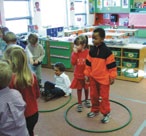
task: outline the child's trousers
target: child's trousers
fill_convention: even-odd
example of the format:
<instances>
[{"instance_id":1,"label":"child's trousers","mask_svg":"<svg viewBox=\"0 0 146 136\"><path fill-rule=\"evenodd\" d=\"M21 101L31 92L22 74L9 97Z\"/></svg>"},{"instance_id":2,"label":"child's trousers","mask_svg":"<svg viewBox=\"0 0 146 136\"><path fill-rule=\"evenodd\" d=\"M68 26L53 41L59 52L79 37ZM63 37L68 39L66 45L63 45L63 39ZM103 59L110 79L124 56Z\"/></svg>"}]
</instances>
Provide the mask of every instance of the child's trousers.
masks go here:
<instances>
[{"instance_id":1,"label":"child's trousers","mask_svg":"<svg viewBox=\"0 0 146 136\"><path fill-rule=\"evenodd\" d=\"M61 89L57 87L55 87L55 84L51 82L47 81L46 81L44 85L44 89L45 93L46 96L50 94L50 93L54 95L54 97L60 97L65 95L64 91Z\"/></svg>"},{"instance_id":2,"label":"child's trousers","mask_svg":"<svg viewBox=\"0 0 146 136\"><path fill-rule=\"evenodd\" d=\"M105 115L109 113L111 109L110 109L109 94L110 85L106 85L100 84L95 80L96 79L90 78L90 96L92 105L91 107L91 111L94 112L100 112L104 115Z\"/></svg>"}]
</instances>

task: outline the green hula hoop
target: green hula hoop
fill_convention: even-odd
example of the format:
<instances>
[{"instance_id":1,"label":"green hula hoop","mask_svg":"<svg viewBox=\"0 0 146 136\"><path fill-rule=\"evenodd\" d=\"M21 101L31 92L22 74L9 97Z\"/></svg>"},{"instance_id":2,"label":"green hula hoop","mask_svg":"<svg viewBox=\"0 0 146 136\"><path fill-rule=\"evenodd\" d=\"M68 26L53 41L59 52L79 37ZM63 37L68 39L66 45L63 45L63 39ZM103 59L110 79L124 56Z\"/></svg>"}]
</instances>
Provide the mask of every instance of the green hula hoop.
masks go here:
<instances>
[{"instance_id":1,"label":"green hula hoop","mask_svg":"<svg viewBox=\"0 0 146 136\"><path fill-rule=\"evenodd\" d=\"M78 127L71 123L67 118L68 111L75 105L78 103L75 103L68 108L65 112L64 117L67 123L71 126L79 130L80 130L93 133L105 133L109 132L116 131L125 127L132 121L132 114L130 110L124 105L120 103L113 100L111 100L109 101L117 104L121 106L127 110L129 114L129 118L127 122L121 126L113 129L107 130L90 130Z\"/></svg>"},{"instance_id":2,"label":"green hula hoop","mask_svg":"<svg viewBox=\"0 0 146 136\"><path fill-rule=\"evenodd\" d=\"M49 110L40 110L38 111L39 113L52 112L57 110L60 109L66 105L71 101L72 97L72 95L70 93L69 99L62 105L56 108Z\"/></svg>"}]
</instances>

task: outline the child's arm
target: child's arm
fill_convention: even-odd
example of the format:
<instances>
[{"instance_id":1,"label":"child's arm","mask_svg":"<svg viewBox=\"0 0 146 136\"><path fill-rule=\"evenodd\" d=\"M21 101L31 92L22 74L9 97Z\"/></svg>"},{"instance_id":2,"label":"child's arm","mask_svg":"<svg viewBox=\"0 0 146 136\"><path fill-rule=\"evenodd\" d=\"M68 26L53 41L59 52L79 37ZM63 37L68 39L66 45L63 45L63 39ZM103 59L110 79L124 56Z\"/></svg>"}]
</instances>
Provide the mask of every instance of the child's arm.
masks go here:
<instances>
[{"instance_id":1,"label":"child's arm","mask_svg":"<svg viewBox=\"0 0 146 136\"><path fill-rule=\"evenodd\" d=\"M71 63L72 65L76 65L77 64L78 54L74 52L73 52L71 56Z\"/></svg>"},{"instance_id":2,"label":"child's arm","mask_svg":"<svg viewBox=\"0 0 146 136\"><path fill-rule=\"evenodd\" d=\"M64 79L64 83L66 87L66 90L63 91L65 91L65 95L63 96L69 96L69 93L70 95L72 91L70 87L71 83L71 82L68 76L66 74L66 77Z\"/></svg>"},{"instance_id":3,"label":"child's arm","mask_svg":"<svg viewBox=\"0 0 146 136\"><path fill-rule=\"evenodd\" d=\"M106 60L106 65L109 72L109 76L110 84L113 84L114 82L115 77L116 79L117 73L117 69L115 59L113 54L112 54L109 56L108 57Z\"/></svg>"},{"instance_id":4,"label":"child's arm","mask_svg":"<svg viewBox=\"0 0 146 136\"><path fill-rule=\"evenodd\" d=\"M36 60L34 61L41 62L42 62L44 57L45 57L45 50L44 50L42 45L41 44L37 45L41 48L39 48L40 50L39 49L40 54L39 58Z\"/></svg>"}]
</instances>

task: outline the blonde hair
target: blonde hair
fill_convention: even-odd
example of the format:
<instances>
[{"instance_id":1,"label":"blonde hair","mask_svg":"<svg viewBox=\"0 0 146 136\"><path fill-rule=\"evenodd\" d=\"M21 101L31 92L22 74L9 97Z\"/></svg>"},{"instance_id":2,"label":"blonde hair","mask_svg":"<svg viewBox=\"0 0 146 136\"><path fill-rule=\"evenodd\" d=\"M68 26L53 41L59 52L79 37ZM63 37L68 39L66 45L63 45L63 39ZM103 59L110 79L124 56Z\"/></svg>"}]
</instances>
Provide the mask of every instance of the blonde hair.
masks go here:
<instances>
[{"instance_id":1,"label":"blonde hair","mask_svg":"<svg viewBox=\"0 0 146 136\"><path fill-rule=\"evenodd\" d=\"M7 32L4 36L4 40L7 44L11 43L15 43L17 40L17 39L16 35L12 32Z\"/></svg>"},{"instance_id":2,"label":"blonde hair","mask_svg":"<svg viewBox=\"0 0 146 136\"><path fill-rule=\"evenodd\" d=\"M38 36L35 34L30 34L28 37L28 42L33 45L35 45L38 41Z\"/></svg>"},{"instance_id":3,"label":"blonde hair","mask_svg":"<svg viewBox=\"0 0 146 136\"><path fill-rule=\"evenodd\" d=\"M8 86L11 80L12 75L12 71L10 65L6 62L8 61L0 60L0 89L2 89Z\"/></svg>"},{"instance_id":4,"label":"blonde hair","mask_svg":"<svg viewBox=\"0 0 146 136\"><path fill-rule=\"evenodd\" d=\"M4 60L5 59L9 59L11 51L15 49L20 49L24 50L21 46L17 45L12 45L14 46L8 46L5 51L3 55Z\"/></svg>"},{"instance_id":5,"label":"blonde hair","mask_svg":"<svg viewBox=\"0 0 146 136\"><path fill-rule=\"evenodd\" d=\"M15 83L15 87L19 88L17 89L22 89L28 87L28 86L32 86L33 82L33 78L31 70L29 68L26 54L25 54L24 50L23 50L19 48L15 49L13 49L10 54L9 59L10 57L12 71L15 73L16 77Z\"/></svg>"}]
</instances>

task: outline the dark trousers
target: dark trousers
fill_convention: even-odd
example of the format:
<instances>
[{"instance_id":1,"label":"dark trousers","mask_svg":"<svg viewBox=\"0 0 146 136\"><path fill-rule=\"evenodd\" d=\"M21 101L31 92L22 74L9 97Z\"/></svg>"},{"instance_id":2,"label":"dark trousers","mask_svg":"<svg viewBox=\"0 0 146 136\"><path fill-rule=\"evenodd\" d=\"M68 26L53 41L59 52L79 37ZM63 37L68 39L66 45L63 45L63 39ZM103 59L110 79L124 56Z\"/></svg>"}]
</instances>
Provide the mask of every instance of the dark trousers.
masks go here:
<instances>
[{"instance_id":1,"label":"dark trousers","mask_svg":"<svg viewBox=\"0 0 146 136\"><path fill-rule=\"evenodd\" d=\"M56 97L60 97L65 95L64 91L62 89L55 87L55 84L51 82L47 81L46 81L44 85L44 89L45 93L46 96L50 94L53 94L55 98Z\"/></svg>"},{"instance_id":2,"label":"dark trousers","mask_svg":"<svg viewBox=\"0 0 146 136\"><path fill-rule=\"evenodd\" d=\"M31 116L26 118L26 122L28 131L30 136L34 136L34 132L33 131L36 124L38 120L38 116L39 116L38 112L36 113L35 114Z\"/></svg>"}]
</instances>

